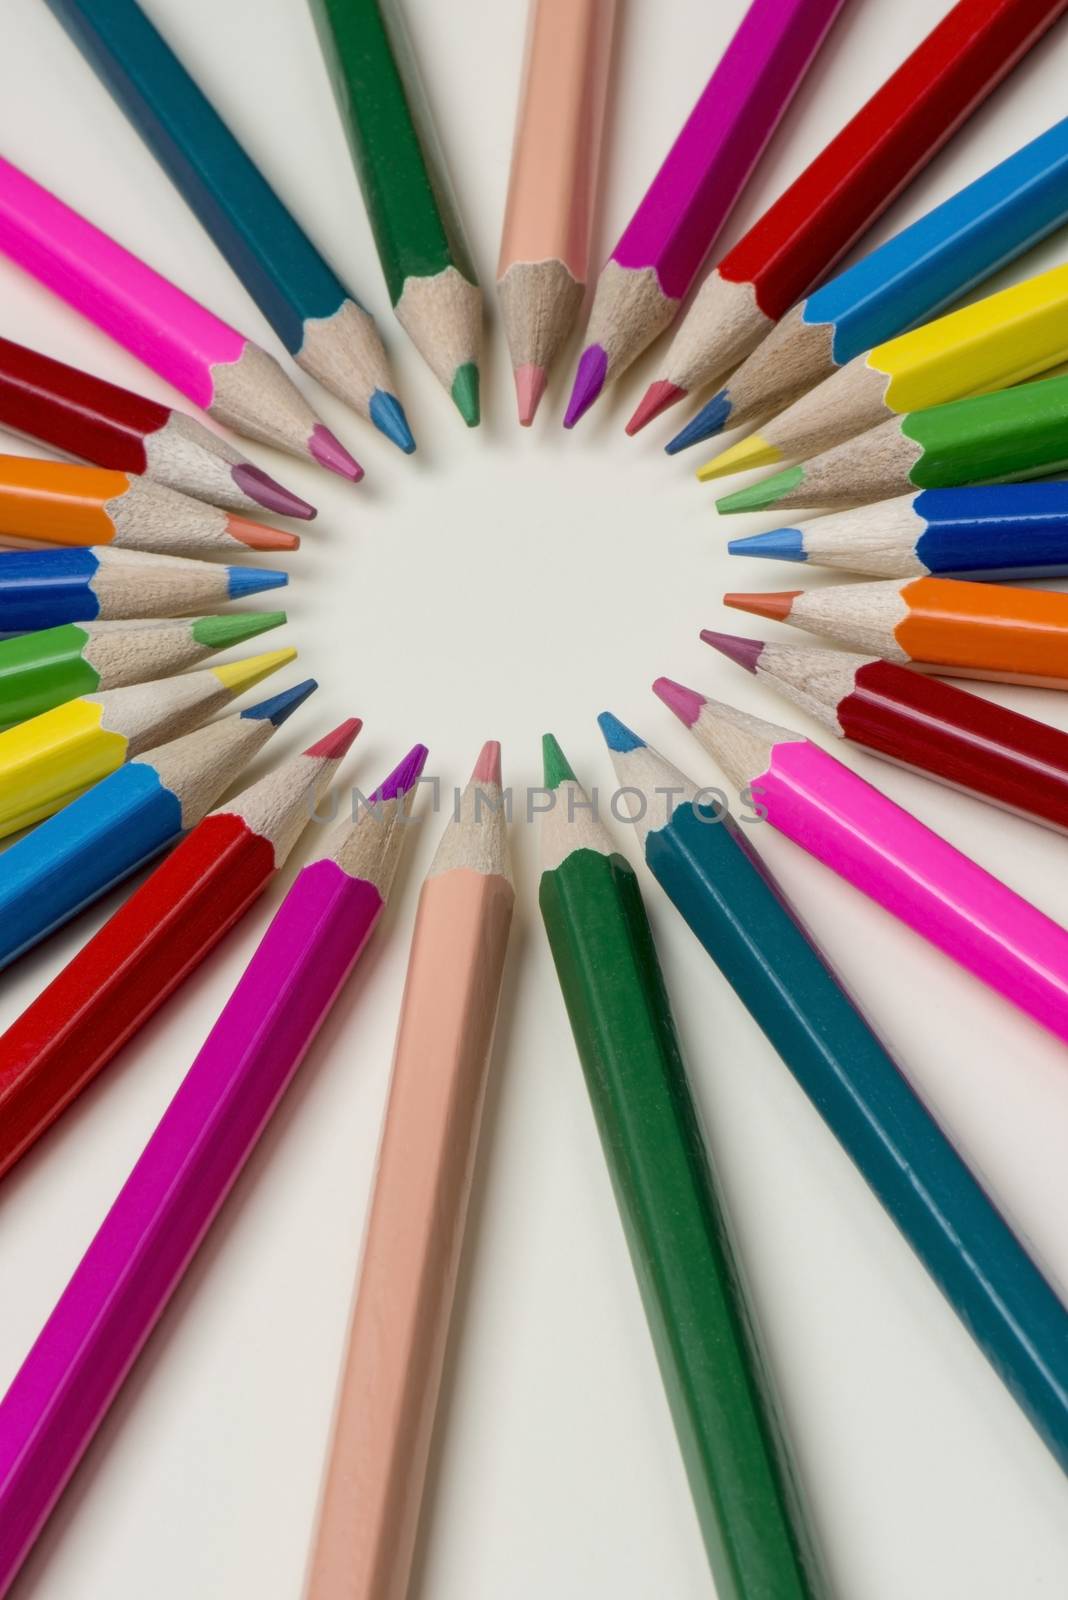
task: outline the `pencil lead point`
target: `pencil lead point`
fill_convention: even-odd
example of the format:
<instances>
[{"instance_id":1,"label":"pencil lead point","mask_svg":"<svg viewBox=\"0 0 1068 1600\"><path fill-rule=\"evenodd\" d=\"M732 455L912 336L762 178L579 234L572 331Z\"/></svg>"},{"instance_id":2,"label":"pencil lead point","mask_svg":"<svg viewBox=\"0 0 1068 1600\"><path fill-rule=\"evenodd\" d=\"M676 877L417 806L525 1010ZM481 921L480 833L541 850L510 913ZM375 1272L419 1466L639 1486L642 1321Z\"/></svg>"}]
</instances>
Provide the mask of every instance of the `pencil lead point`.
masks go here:
<instances>
[{"instance_id":1,"label":"pencil lead point","mask_svg":"<svg viewBox=\"0 0 1068 1600\"><path fill-rule=\"evenodd\" d=\"M468 427L473 428L479 425L481 419L480 402L480 374L478 366L471 360L459 366L455 372L450 391L452 399Z\"/></svg>"},{"instance_id":2,"label":"pencil lead point","mask_svg":"<svg viewBox=\"0 0 1068 1600\"><path fill-rule=\"evenodd\" d=\"M674 455L726 430L729 424L732 408L728 388L723 388L708 401L665 447L666 453Z\"/></svg>"},{"instance_id":3,"label":"pencil lead point","mask_svg":"<svg viewBox=\"0 0 1068 1600\"><path fill-rule=\"evenodd\" d=\"M561 783L568 781L577 782L574 773L554 735L547 733L542 738L543 780L545 788L552 790L558 788Z\"/></svg>"},{"instance_id":4,"label":"pencil lead point","mask_svg":"<svg viewBox=\"0 0 1068 1600\"><path fill-rule=\"evenodd\" d=\"M665 380L657 380L651 384L626 425L625 431L629 436L633 436L666 410L686 397L688 391Z\"/></svg>"},{"instance_id":5,"label":"pencil lead point","mask_svg":"<svg viewBox=\"0 0 1068 1600\"><path fill-rule=\"evenodd\" d=\"M808 561L800 529L785 527L728 541L728 552L733 555L740 555L802 563Z\"/></svg>"},{"instance_id":6,"label":"pencil lead point","mask_svg":"<svg viewBox=\"0 0 1068 1600\"><path fill-rule=\"evenodd\" d=\"M359 482L364 476L364 469L327 428L319 422L313 429L308 440L308 451L319 465L353 482Z\"/></svg>"},{"instance_id":7,"label":"pencil lead point","mask_svg":"<svg viewBox=\"0 0 1068 1600\"><path fill-rule=\"evenodd\" d=\"M532 424L546 387L547 373L545 367L532 363L527 363L514 369L514 379L517 398L518 418L521 426L528 427Z\"/></svg>"},{"instance_id":8,"label":"pencil lead point","mask_svg":"<svg viewBox=\"0 0 1068 1600\"><path fill-rule=\"evenodd\" d=\"M729 608L736 609L771 620L784 621L789 618L793 602L804 591L784 591L767 593L729 593L724 595L723 604Z\"/></svg>"},{"instance_id":9,"label":"pencil lead point","mask_svg":"<svg viewBox=\"0 0 1068 1600\"><path fill-rule=\"evenodd\" d=\"M288 582L288 574L282 571L251 567L228 566L226 570L228 583L228 595L230 599L237 599L263 591L286 586Z\"/></svg>"},{"instance_id":10,"label":"pencil lead point","mask_svg":"<svg viewBox=\"0 0 1068 1600\"><path fill-rule=\"evenodd\" d=\"M482 747L471 776L471 783L490 784L500 787L502 781L501 766L501 746L497 740L489 740Z\"/></svg>"},{"instance_id":11,"label":"pencil lead point","mask_svg":"<svg viewBox=\"0 0 1068 1600\"><path fill-rule=\"evenodd\" d=\"M215 666L210 669L221 685L236 695L243 693L283 666L297 658L297 650L291 647L263 653L236 661Z\"/></svg>"},{"instance_id":12,"label":"pencil lead point","mask_svg":"<svg viewBox=\"0 0 1068 1600\"><path fill-rule=\"evenodd\" d=\"M416 744L375 790L369 798L371 802L387 801L402 796L412 789L421 775L429 752L424 744Z\"/></svg>"},{"instance_id":13,"label":"pencil lead point","mask_svg":"<svg viewBox=\"0 0 1068 1600\"><path fill-rule=\"evenodd\" d=\"M371 397L369 408L370 420L377 429L406 454L412 454L417 446L409 426L403 406L397 397L387 391L376 388Z\"/></svg>"},{"instance_id":14,"label":"pencil lead point","mask_svg":"<svg viewBox=\"0 0 1068 1600\"><path fill-rule=\"evenodd\" d=\"M227 532L236 541L253 550L293 550L299 548L300 542L299 536L289 531L260 523L232 514L227 514Z\"/></svg>"},{"instance_id":15,"label":"pencil lead point","mask_svg":"<svg viewBox=\"0 0 1068 1600\"><path fill-rule=\"evenodd\" d=\"M245 720L268 720L276 727L281 726L318 688L317 680L309 678L296 685L250 707L238 714Z\"/></svg>"},{"instance_id":16,"label":"pencil lead point","mask_svg":"<svg viewBox=\"0 0 1068 1600\"><path fill-rule=\"evenodd\" d=\"M597 717L598 724L607 746L611 752L624 753L645 747L645 742L610 712L603 712Z\"/></svg>"},{"instance_id":17,"label":"pencil lead point","mask_svg":"<svg viewBox=\"0 0 1068 1600\"><path fill-rule=\"evenodd\" d=\"M653 691L683 723L686 727L691 727L696 721L704 704L704 697L683 685L666 677L659 677L653 684Z\"/></svg>"},{"instance_id":18,"label":"pencil lead point","mask_svg":"<svg viewBox=\"0 0 1068 1600\"><path fill-rule=\"evenodd\" d=\"M191 635L196 642L211 649L225 649L285 624L288 616L284 611L266 613L247 612L216 616L200 617L191 622Z\"/></svg>"},{"instance_id":19,"label":"pencil lead point","mask_svg":"<svg viewBox=\"0 0 1068 1600\"><path fill-rule=\"evenodd\" d=\"M347 752L363 727L362 719L355 717L346 720L302 752L306 756L340 760Z\"/></svg>"},{"instance_id":20,"label":"pencil lead point","mask_svg":"<svg viewBox=\"0 0 1068 1600\"><path fill-rule=\"evenodd\" d=\"M770 443L760 434L756 433L740 441L711 459L700 467L697 474L699 481L706 482L722 477L777 464L783 460L782 454L774 444Z\"/></svg>"},{"instance_id":21,"label":"pencil lead point","mask_svg":"<svg viewBox=\"0 0 1068 1600\"><path fill-rule=\"evenodd\" d=\"M765 646L764 641L729 634L712 630L702 630L700 634L702 641L718 651L736 664L754 674Z\"/></svg>"},{"instance_id":22,"label":"pencil lead point","mask_svg":"<svg viewBox=\"0 0 1068 1600\"><path fill-rule=\"evenodd\" d=\"M563 424L566 429L571 429L594 403L604 389L608 362L607 353L601 345L588 345L582 352L577 368L570 397Z\"/></svg>"},{"instance_id":23,"label":"pencil lead point","mask_svg":"<svg viewBox=\"0 0 1068 1600\"><path fill-rule=\"evenodd\" d=\"M231 468L231 477L237 488L251 499L273 513L311 521L316 515L316 508L280 484L261 469L250 463L235 463Z\"/></svg>"},{"instance_id":24,"label":"pencil lead point","mask_svg":"<svg viewBox=\"0 0 1068 1600\"><path fill-rule=\"evenodd\" d=\"M718 512L726 514L770 509L801 484L804 478L804 466L798 465L786 469L754 484L717 500L716 504Z\"/></svg>"}]
</instances>

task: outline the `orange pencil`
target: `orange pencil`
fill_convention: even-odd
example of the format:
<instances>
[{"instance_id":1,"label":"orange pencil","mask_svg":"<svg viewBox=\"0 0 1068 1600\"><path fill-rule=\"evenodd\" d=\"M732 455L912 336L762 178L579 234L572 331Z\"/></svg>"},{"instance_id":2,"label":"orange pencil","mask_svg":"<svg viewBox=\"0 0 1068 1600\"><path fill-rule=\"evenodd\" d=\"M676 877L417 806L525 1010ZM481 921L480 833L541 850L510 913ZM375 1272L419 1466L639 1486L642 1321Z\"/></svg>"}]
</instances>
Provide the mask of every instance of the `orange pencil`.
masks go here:
<instances>
[{"instance_id":1,"label":"orange pencil","mask_svg":"<svg viewBox=\"0 0 1068 1600\"><path fill-rule=\"evenodd\" d=\"M248 548L259 550L292 550L301 542L293 533L239 517L136 474L90 466L0 454L0 545L19 547L50 545L89 547L106 545L170 555L199 556Z\"/></svg>"},{"instance_id":2,"label":"orange pencil","mask_svg":"<svg viewBox=\"0 0 1068 1600\"><path fill-rule=\"evenodd\" d=\"M924 664L940 674L1068 689L1068 594L978 582L925 577L906 582L890 580L813 590L724 595L725 606L785 622L893 662Z\"/></svg>"},{"instance_id":3,"label":"orange pencil","mask_svg":"<svg viewBox=\"0 0 1068 1600\"><path fill-rule=\"evenodd\" d=\"M530 426L545 388L548 370L569 333L584 296L608 76L618 0L530 0L527 52L497 276L502 318L513 364L520 424Z\"/></svg>"},{"instance_id":4,"label":"orange pencil","mask_svg":"<svg viewBox=\"0 0 1068 1600\"><path fill-rule=\"evenodd\" d=\"M463 797L440 843L420 898L400 1019L392 1077L357 1294L343 1367L334 1430L305 1600L403 1600L407 1589L454 1292L514 895L509 867L498 744L485 745Z\"/></svg>"}]
</instances>

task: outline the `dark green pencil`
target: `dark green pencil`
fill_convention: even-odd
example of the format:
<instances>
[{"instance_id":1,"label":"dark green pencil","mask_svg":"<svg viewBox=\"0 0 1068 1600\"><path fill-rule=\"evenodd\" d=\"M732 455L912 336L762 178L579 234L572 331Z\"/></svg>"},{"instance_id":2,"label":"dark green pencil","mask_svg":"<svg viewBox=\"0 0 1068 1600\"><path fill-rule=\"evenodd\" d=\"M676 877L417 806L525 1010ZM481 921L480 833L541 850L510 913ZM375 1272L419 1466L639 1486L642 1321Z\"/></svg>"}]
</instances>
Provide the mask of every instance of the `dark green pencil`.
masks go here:
<instances>
[{"instance_id":1,"label":"dark green pencil","mask_svg":"<svg viewBox=\"0 0 1068 1600\"><path fill-rule=\"evenodd\" d=\"M554 738L545 736L545 785L555 798L542 823L541 910L633 1261L720 1600L813 1600L826 1592L802 1511L771 1382L744 1298L635 874L591 810Z\"/></svg>"}]
</instances>

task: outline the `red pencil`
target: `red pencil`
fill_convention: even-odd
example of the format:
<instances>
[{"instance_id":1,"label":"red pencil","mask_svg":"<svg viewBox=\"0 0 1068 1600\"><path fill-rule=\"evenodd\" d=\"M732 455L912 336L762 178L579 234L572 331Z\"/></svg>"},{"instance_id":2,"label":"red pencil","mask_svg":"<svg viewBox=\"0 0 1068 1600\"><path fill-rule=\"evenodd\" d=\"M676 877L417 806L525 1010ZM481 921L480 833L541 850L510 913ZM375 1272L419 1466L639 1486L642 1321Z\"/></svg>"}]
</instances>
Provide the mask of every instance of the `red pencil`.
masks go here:
<instances>
[{"instance_id":1,"label":"red pencil","mask_svg":"<svg viewBox=\"0 0 1068 1600\"><path fill-rule=\"evenodd\" d=\"M353 718L203 819L0 1037L0 1174L4 1175L189 975L265 889L294 847L362 724Z\"/></svg>"},{"instance_id":2,"label":"red pencil","mask_svg":"<svg viewBox=\"0 0 1068 1600\"><path fill-rule=\"evenodd\" d=\"M791 306L809 292L1067 9L1068 0L958 0L933 30L732 249L707 278L672 343L660 376L650 385L627 427L632 434L690 392L727 376L758 344Z\"/></svg>"}]
</instances>

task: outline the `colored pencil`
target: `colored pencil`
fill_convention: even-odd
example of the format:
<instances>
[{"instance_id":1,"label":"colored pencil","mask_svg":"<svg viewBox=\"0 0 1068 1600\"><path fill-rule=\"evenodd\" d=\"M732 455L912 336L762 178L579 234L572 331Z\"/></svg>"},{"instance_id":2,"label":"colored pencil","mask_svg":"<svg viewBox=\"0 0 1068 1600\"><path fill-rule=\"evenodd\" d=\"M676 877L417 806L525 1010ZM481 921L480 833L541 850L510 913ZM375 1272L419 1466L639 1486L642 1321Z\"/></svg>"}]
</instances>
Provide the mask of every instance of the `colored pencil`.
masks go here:
<instances>
[{"instance_id":1,"label":"colored pencil","mask_svg":"<svg viewBox=\"0 0 1068 1600\"><path fill-rule=\"evenodd\" d=\"M208 955L268 886L302 835L362 723L352 718L201 820L0 1037L0 1178L17 1162Z\"/></svg>"},{"instance_id":2,"label":"colored pencil","mask_svg":"<svg viewBox=\"0 0 1068 1600\"><path fill-rule=\"evenodd\" d=\"M257 550L294 550L301 543L295 534L222 511L139 476L82 465L0 454L0 544L9 547L48 545L75 546L104 545L186 555L234 553L242 547Z\"/></svg>"},{"instance_id":3,"label":"colored pencil","mask_svg":"<svg viewBox=\"0 0 1068 1600\"><path fill-rule=\"evenodd\" d=\"M828 1593L802 1512L774 1383L765 1361L691 1092L650 928L634 871L613 842L552 736L546 736L544 785L553 802L542 818L540 902L542 915L643 1300L718 1594L736 1600L813 1600Z\"/></svg>"},{"instance_id":4,"label":"colored pencil","mask_svg":"<svg viewBox=\"0 0 1068 1600\"><path fill-rule=\"evenodd\" d=\"M443 836L420 895L402 1004L389 1093L316 1533L305 1594L308 1600L380 1600L407 1592L462 1247L514 899L501 782L499 745L484 746L468 785Z\"/></svg>"},{"instance_id":5,"label":"colored pencil","mask_svg":"<svg viewBox=\"0 0 1068 1600\"><path fill-rule=\"evenodd\" d=\"M843 0L751 0L742 21L600 274L564 425L572 428L602 393L671 322L843 4Z\"/></svg>"},{"instance_id":6,"label":"colored pencil","mask_svg":"<svg viewBox=\"0 0 1068 1600\"><path fill-rule=\"evenodd\" d=\"M1052 475L1068 466L1068 377L1050 377L1007 390L969 397L889 419L859 438L848 440L800 465L792 466L717 501L717 509L727 513L799 506L808 509L834 509L897 497L914 489L953 487L971 483L1015 481Z\"/></svg>"},{"instance_id":7,"label":"colored pencil","mask_svg":"<svg viewBox=\"0 0 1068 1600\"><path fill-rule=\"evenodd\" d=\"M618 0L529 0L527 49L497 275L497 287L504 329L511 354L520 424L530 426L545 388L548 373L571 330L585 293L607 88Z\"/></svg>"},{"instance_id":8,"label":"colored pencil","mask_svg":"<svg viewBox=\"0 0 1068 1600\"><path fill-rule=\"evenodd\" d=\"M767 822L1064 1041L1068 1041L1068 931L816 744L796 733L677 685L660 694L737 787L756 799Z\"/></svg>"},{"instance_id":9,"label":"colored pencil","mask_svg":"<svg viewBox=\"0 0 1068 1600\"><path fill-rule=\"evenodd\" d=\"M701 636L705 642L776 689L818 721L835 738L848 740L876 755L1020 815L1068 832L1068 733L962 689L873 656L803 645L771 643L705 630ZM681 695L679 687L662 678L652 686L657 693Z\"/></svg>"},{"instance_id":10,"label":"colored pencil","mask_svg":"<svg viewBox=\"0 0 1068 1600\"><path fill-rule=\"evenodd\" d=\"M705 281L673 341L662 370L639 406L640 422L646 422L694 390L727 377L798 300L804 298L1068 8L1068 0L958 0L936 26L720 262Z\"/></svg>"},{"instance_id":11,"label":"colored pencil","mask_svg":"<svg viewBox=\"0 0 1068 1600\"><path fill-rule=\"evenodd\" d=\"M165 619L69 624L0 640L0 729L25 721L81 696L164 678L198 664L217 651L226 649L286 623L286 612L239 613L182 620Z\"/></svg>"},{"instance_id":12,"label":"colored pencil","mask_svg":"<svg viewBox=\"0 0 1068 1600\"><path fill-rule=\"evenodd\" d=\"M0 552L0 635L28 631L72 622L127 619L188 614L216 604L287 585L287 573L260 568L232 566L106 546Z\"/></svg>"},{"instance_id":13,"label":"colored pencil","mask_svg":"<svg viewBox=\"0 0 1068 1600\"><path fill-rule=\"evenodd\" d=\"M281 724L317 687L315 680L307 680L275 696L138 755L0 855L0 967L5 966L152 859L200 821Z\"/></svg>"},{"instance_id":14,"label":"colored pencil","mask_svg":"<svg viewBox=\"0 0 1068 1600\"><path fill-rule=\"evenodd\" d=\"M1068 576L1068 483L1055 481L926 490L856 510L832 513L813 521L729 541L730 554L816 564L877 577L942 576L994 580Z\"/></svg>"},{"instance_id":15,"label":"colored pencil","mask_svg":"<svg viewBox=\"0 0 1068 1600\"><path fill-rule=\"evenodd\" d=\"M0 1595L7 1590L281 1099L378 920L407 830L399 819L425 754L420 748L382 787L377 815L363 810L359 822L345 825L331 855L301 870L241 979L0 1405Z\"/></svg>"},{"instance_id":16,"label":"colored pencil","mask_svg":"<svg viewBox=\"0 0 1068 1600\"><path fill-rule=\"evenodd\" d=\"M859 355L936 314L1068 220L1068 119L1064 119L830 280L788 311L730 378L665 448L671 455L729 429L764 421Z\"/></svg>"},{"instance_id":17,"label":"colored pencil","mask_svg":"<svg viewBox=\"0 0 1068 1600\"><path fill-rule=\"evenodd\" d=\"M754 432L701 467L701 481L741 471L814 456L906 412L919 411L965 396L1001 390L1068 361L1068 267L1062 266L1030 278L887 341L849 363Z\"/></svg>"},{"instance_id":18,"label":"colored pencil","mask_svg":"<svg viewBox=\"0 0 1068 1600\"><path fill-rule=\"evenodd\" d=\"M116 471L134 472L184 494L242 513L265 509L277 514L311 520L316 509L245 458L225 440L188 415L6 339L0 338L0 426L44 443L61 453Z\"/></svg>"},{"instance_id":19,"label":"colored pencil","mask_svg":"<svg viewBox=\"0 0 1068 1600\"><path fill-rule=\"evenodd\" d=\"M901 664L914 662L946 675L1064 688L1068 675L1068 594L939 578L919 578L907 582L883 581L801 592L724 595L724 605L825 635L839 643Z\"/></svg>"},{"instance_id":20,"label":"colored pencil","mask_svg":"<svg viewBox=\"0 0 1068 1600\"><path fill-rule=\"evenodd\" d=\"M313 412L302 395L275 359L6 160L0 158L0 250L223 425L358 482L363 470Z\"/></svg>"},{"instance_id":21,"label":"colored pencil","mask_svg":"<svg viewBox=\"0 0 1068 1600\"><path fill-rule=\"evenodd\" d=\"M198 671L79 697L0 733L0 838L45 818L140 752L194 729L233 699L297 657L291 647Z\"/></svg>"},{"instance_id":22,"label":"colored pencil","mask_svg":"<svg viewBox=\"0 0 1068 1600\"><path fill-rule=\"evenodd\" d=\"M482 336L482 296L399 6L392 0L311 0L311 7L373 231L390 299L397 317L424 360L449 393L468 427L480 421L479 385Z\"/></svg>"},{"instance_id":23,"label":"colored pencil","mask_svg":"<svg viewBox=\"0 0 1068 1600\"><path fill-rule=\"evenodd\" d=\"M295 361L408 454L416 447L396 393L385 351L371 314L341 282L198 85L135 0L47 0L52 10L188 203Z\"/></svg>"},{"instance_id":24,"label":"colored pencil","mask_svg":"<svg viewBox=\"0 0 1068 1600\"><path fill-rule=\"evenodd\" d=\"M650 870L766 1036L1060 1464L1068 1470L1068 1312L847 994L749 840L754 830L741 828L728 813L716 826L717 809L698 802L701 790L613 718L601 724Z\"/></svg>"}]
</instances>

